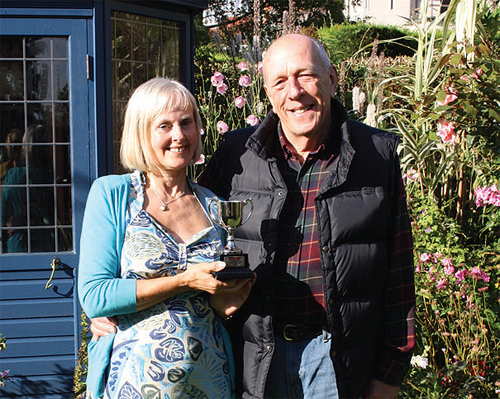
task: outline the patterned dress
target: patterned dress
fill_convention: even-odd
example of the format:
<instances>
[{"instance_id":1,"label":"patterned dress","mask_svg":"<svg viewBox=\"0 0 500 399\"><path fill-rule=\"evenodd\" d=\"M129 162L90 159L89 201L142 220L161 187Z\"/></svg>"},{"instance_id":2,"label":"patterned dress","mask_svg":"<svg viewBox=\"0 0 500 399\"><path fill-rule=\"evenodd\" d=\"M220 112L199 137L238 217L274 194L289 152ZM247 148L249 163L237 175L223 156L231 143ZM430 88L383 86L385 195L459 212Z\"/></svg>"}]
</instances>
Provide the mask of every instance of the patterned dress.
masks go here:
<instances>
[{"instance_id":1,"label":"patterned dress","mask_svg":"<svg viewBox=\"0 0 500 399\"><path fill-rule=\"evenodd\" d=\"M223 339L223 327L209 304L208 295L197 291L190 291L170 298L148 309L119 317L119 324L113 347L104 397L111 399L143 399L231 398L232 387L229 359ZM196 263L216 261L222 247L220 230L216 225L200 231L185 243L179 243L143 209L145 183L144 176L135 171L131 178L131 196L128 209L126 234L121 259L121 277L138 279L171 276L181 273L188 267L196 267Z\"/></svg>"}]
</instances>

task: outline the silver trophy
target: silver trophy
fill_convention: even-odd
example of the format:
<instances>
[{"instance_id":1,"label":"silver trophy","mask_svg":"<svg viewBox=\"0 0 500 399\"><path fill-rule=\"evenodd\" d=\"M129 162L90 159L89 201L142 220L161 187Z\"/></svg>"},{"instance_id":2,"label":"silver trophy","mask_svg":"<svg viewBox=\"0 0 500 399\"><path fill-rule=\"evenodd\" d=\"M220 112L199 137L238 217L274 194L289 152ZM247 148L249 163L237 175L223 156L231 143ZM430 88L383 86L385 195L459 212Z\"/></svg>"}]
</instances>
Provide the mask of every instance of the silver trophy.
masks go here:
<instances>
[{"instance_id":1,"label":"silver trophy","mask_svg":"<svg viewBox=\"0 0 500 399\"><path fill-rule=\"evenodd\" d=\"M245 278L253 278L253 272L249 269L248 254L244 254L241 250L237 248L234 242L234 234L235 230L247 222L253 211L253 204L250 198L243 201L228 201L220 200L216 198L212 198L209 202L208 207L210 218L227 232L227 242L219 258L226 263L226 267L222 271L217 273L217 278L222 279ZM243 211L246 205L250 205L250 210L243 219Z\"/></svg>"}]
</instances>

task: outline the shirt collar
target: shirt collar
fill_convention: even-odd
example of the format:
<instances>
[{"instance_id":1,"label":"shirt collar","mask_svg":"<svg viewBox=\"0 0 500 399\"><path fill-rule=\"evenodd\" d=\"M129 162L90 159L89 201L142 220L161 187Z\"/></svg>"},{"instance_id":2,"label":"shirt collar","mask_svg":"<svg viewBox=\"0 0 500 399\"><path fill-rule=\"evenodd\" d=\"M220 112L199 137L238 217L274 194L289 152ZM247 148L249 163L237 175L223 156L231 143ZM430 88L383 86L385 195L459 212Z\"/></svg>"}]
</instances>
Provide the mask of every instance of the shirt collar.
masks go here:
<instances>
[{"instance_id":1,"label":"shirt collar","mask_svg":"<svg viewBox=\"0 0 500 399\"><path fill-rule=\"evenodd\" d=\"M327 159L338 154L339 152L341 137L340 127L335 120L325 141L319 145L317 149L311 152L308 156L308 158L316 157L319 158ZM282 150L286 160L298 161L285 137L282 128L281 122L278 122L277 129L278 136L281 149Z\"/></svg>"}]
</instances>

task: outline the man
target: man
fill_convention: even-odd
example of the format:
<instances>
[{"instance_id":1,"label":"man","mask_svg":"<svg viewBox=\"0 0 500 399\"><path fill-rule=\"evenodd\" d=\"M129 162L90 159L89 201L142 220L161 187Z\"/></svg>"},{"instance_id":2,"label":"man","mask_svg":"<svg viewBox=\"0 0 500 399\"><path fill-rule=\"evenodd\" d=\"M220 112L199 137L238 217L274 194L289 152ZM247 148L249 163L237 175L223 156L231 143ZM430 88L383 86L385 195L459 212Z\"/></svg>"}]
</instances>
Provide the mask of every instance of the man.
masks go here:
<instances>
[{"instance_id":1,"label":"man","mask_svg":"<svg viewBox=\"0 0 500 399\"><path fill-rule=\"evenodd\" d=\"M338 77L321 44L312 38L297 34L290 34L277 39L264 56L265 89L273 108L260 126L227 133L224 142L210 161L199 182L221 196L231 200L253 199L254 212L247 223L236 231L237 246L249 255L249 261L258 278L246 303L229 323L242 398L356 398L385 399L396 398L409 364L414 345L414 289L411 232L397 153L398 140L396 136L350 120L341 104L334 99Z\"/></svg>"}]
</instances>

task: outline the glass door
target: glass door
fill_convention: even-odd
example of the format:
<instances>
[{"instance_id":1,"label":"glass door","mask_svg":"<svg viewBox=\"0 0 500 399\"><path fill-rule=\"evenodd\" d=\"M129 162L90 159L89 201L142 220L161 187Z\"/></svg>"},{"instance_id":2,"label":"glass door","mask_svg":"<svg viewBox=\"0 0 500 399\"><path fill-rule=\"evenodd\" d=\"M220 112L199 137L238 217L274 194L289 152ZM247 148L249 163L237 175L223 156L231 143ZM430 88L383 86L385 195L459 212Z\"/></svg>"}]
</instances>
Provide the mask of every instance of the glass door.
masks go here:
<instances>
[{"instance_id":1,"label":"glass door","mask_svg":"<svg viewBox=\"0 0 500 399\"><path fill-rule=\"evenodd\" d=\"M83 210L90 182L90 146L92 131L89 89L91 85L87 75L88 44L87 31L88 20L81 18L3 18L0 25L0 334L6 338L7 349L0 352L0 371L9 370L12 380L0 389L0 397L38 397L43 394L53 397L70 397L78 343L78 305L75 293L75 270L78 258L78 241Z\"/></svg>"}]
</instances>

